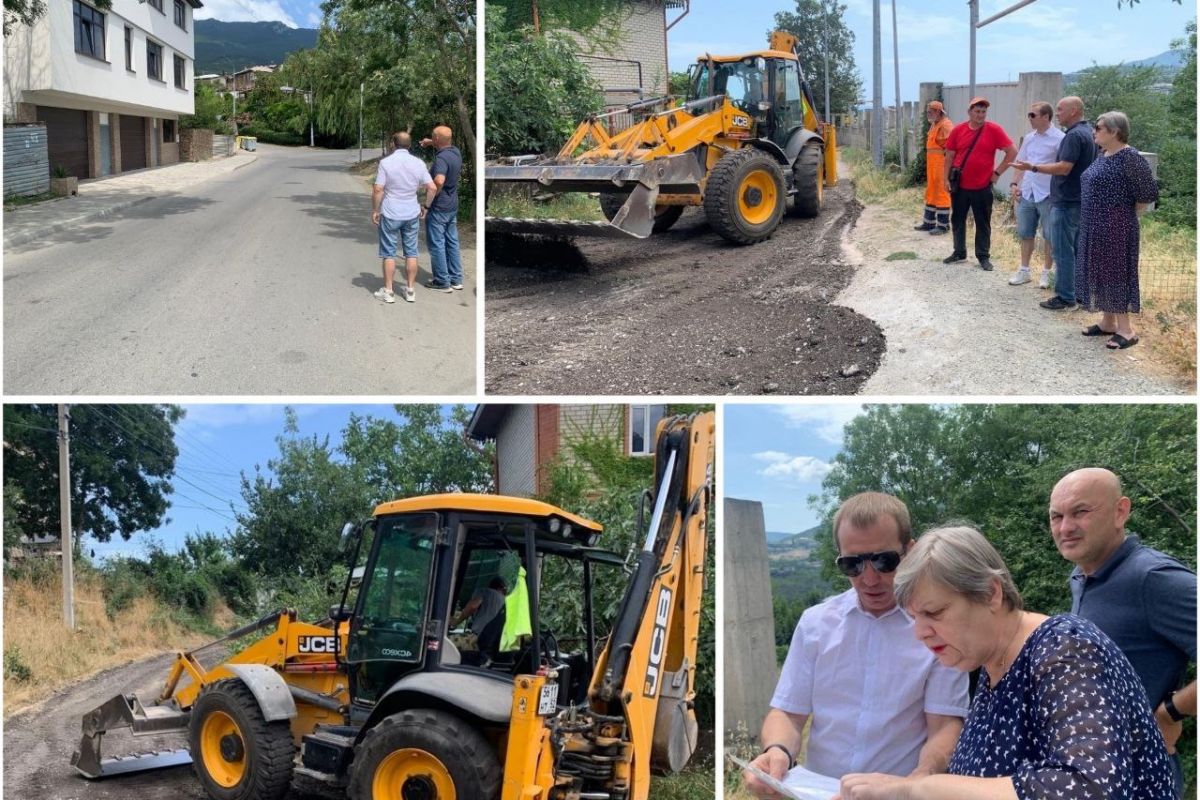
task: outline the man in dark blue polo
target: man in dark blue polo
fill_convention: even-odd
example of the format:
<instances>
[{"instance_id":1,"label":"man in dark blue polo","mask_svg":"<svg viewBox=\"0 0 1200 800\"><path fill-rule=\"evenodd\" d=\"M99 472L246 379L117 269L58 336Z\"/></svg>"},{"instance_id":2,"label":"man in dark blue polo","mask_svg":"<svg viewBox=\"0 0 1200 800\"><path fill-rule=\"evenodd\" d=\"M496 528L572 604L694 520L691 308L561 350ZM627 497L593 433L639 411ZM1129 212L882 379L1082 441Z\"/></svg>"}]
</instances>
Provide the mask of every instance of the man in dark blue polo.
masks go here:
<instances>
[{"instance_id":1,"label":"man in dark blue polo","mask_svg":"<svg viewBox=\"0 0 1200 800\"><path fill-rule=\"evenodd\" d=\"M1176 768L1177 784L1182 792L1182 776L1175 748L1185 716L1196 716L1196 681L1180 688L1189 662L1196 659L1196 621L1197 575L1175 559L1141 544L1137 536L1127 535L1125 525L1131 513L1131 500L1123 495L1119 478L1108 469L1088 468L1071 472L1060 480L1052 492L1049 506L1051 534L1061 555L1076 565L1070 577L1073 613L1091 620L1119 646L1143 682L1152 709Z\"/></svg>"},{"instance_id":2,"label":"man in dark blue polo","mask_svg":"<svg viewBox=\"0 0 1200 800\"><path fill-rule=\"evenodd\" d=\"M434 127L431 137L421 141L422 146L432 144L437 150L430 171L438 188L437 193L429 206L426 221L426 241L430 254L432 278L426 285L435 291L450 292L463 289L463 273L457 227L458 199L457 189L462 166L462 154L452 143L452 131L447 125Z\"/></svg>"},{"instance_id":3,"label":"man in dark blue polo","mask_svg":"<svg viewBox=\"0 0 1200 800\"><path fill-rule=\"evenodd\" d=\"M1050 233L1054 262L1056 266L1055 295L1040 303L1041 307L1052 311L1071 310L1077 308L1075 286L1075 255L1081 211L1081 184L1080 177L1096 158L1097 150L1091 126L1085 118L1083 101L1078 96L1068 96L1059 100L1056 107L1056 117L1066 133L1059 143L1055 162L1035 164L1022 160L1015 161L1012 165L1014 169L1051 175L1050 201Z\"/></svg>"}]
</instances>

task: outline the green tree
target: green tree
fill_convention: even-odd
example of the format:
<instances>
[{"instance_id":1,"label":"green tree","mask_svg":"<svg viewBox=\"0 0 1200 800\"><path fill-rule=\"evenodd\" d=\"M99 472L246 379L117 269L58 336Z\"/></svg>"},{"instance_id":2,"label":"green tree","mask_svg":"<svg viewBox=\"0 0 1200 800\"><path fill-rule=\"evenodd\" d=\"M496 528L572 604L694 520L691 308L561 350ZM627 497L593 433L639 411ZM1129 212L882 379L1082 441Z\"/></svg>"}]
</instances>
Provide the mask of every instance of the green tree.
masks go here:
<instances>
[{"instance_id":1,"label":"green tree","mask_svg":"<svg viewBox=\"0 0 1200 800\"><path fill-rule=\"evenodd\" d=\"M81 539L85 534L105 543L115 534L126 540L138 532L158 528L166 518L178 450L174 442L174 426L184 415L182 408L172 405L70 405L72 528ZM27 535L57 534L60 529L57 406L53 404L5 406L4 441L5 531L12 525Z\"/></svg>"},{"instance_id":2,"label":"green tree","mask_svg":"<svg viewBox=\"0 0 1200 800\"><path fill-rule=\"evenodd\" d=\"M456 406L446 418L436 406L396 406L398 420L352 416L342 434L342 445L332 448L327 437L301 437L295 415L289 411L283 435L277 438L280 455L268 462L271 478L257 470L253 476L243 475L242 495L248 509L237 515L238 526L230 538L231 551L245 569L267 578L266 585L295 589L302 580L321 580L338 560L338 540L343 523L367 517L376 504L402 496L453 491L488 491L491 487L490 450L474 446L465 440L466 409Z\"/></svg>"},{"instance_id":3,"label":"green tree","mask_svg":"<svg viewBox=\"0 0 1200 800\"><path fill-rule=\"evenodd\" d=\"M525 27L534 28L536 16L538 33L556 29L588 34L592 39L599 30L611 30L628 10L628 0L592 0L584 4L576 0L488 0L490 4L504 10L502 24L512 31ZM493 31L489 18L488 35Z\"/></svg>"},{"instance_id":4,"label":"green tree","mask_svg":"<svg viewBox=\"0 0 1200 800\"><path fill-rule=\"evenodd\" d=\"M1175 76L1169 102L1169 138L1161 149L1159 169L1161 184L1161 202L1156 213L1174 223L1195 228L1197 220L1196 189L1196 145L1197 33L1196 20L1187 24L1186 37L1173 43L1174 48L1184 51L1186 58L1184 66Z\"/></svg>"},{"instance_id":5,"label":"green tree","mask_svg":"<svg viewBox=\"0 0 1200 800\"><path fill-rule=\"evenodd\" d=\"M1168 96L1152 90L1152 86L1161 80L1161 72L1157 67L1149 66L1132 67L1125 65L1094 65L1083 71L1071 87L1071 91L1083 100L1087 117L1094 120L1099 114L1114 110L1124 112L1130 119L1130 144L1146 152L1159 152L1168 137Z\"/></svg>"},{"instance_id":6,"label":"green tree","mask_svg":"<svg viewBox=\"0 0 1200 800\"><path fill-rule=\"evenodd\" d=\"M488 4L489 21L486 45L486 125L489 155L513 155L554 152L562 145L579 122L602 109L603 98L599 87L584 64L575 57L577 44L565 34L553 32L538 37L528 28L512 30L491 21L502 17L502 10Z\"/></svg>"},{"instance_id":7,"label":"green tree","mask_svg":"<svg viewBox=\"0 0 1200 800\"><path fill-rule=\"evenodd\" d=\"M15 30L18 25L30 26L43 16L47 7L44 0L4 0L4 9L3 32L6 37ZM98 8L106 11L111 10L111 0L96 0L94 5Z\"/></svg>"},{"instance_id":8,"label":"green tree","mask_svg":"<svg viewBox=\"0 0 1200 800\"><path fill-rule=\"evenodd\" d=\"M826 42L828 47L830 83L830 114L842 111L855 104L862 90L862 84L853 55L855 35L844 22L848 6L835 0L828 4L828 13L823 12L824 0L796 0L796 12L776 12L774 29L789 32L798 38L798 53L802 70L809 84L820 113L824 114L824 94L825 90L824 61Z\"/></svg>"},{"instance_id":9,"label":"green tree","mask_svg":"<svg viewBox=\"0 0 1200 800\"><path fill-rule=\"evenodd\" d=\"M194 100L194 114L181 116L179 122L180 129L210 129L217 133L227 133L231 131L228 120L232 110L232 98L219 92L208 82L199 82L195 85Z\"/></svg>"}]
</instances>

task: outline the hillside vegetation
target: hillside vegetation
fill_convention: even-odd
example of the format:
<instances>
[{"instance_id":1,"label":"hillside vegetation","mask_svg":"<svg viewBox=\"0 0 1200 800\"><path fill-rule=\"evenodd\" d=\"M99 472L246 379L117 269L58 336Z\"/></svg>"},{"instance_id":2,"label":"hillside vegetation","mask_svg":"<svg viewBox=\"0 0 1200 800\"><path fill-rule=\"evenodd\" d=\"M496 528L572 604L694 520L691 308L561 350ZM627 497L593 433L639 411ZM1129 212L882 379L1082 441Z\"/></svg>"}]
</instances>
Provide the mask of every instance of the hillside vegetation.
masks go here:
<instances>
[{"instance_id":1,"label":"hillside vegetation","mask_svg":"<svg viewBox=\"0 0 1200 800\"><path fill-rule=\"evenodd\" d=\"M253 66L281 64L289 53L317 46L318 33L317 29L291 28L279 22L228 22L207 19L195 21L196 74L231 73Z\"/></svg>"}]
</instances>

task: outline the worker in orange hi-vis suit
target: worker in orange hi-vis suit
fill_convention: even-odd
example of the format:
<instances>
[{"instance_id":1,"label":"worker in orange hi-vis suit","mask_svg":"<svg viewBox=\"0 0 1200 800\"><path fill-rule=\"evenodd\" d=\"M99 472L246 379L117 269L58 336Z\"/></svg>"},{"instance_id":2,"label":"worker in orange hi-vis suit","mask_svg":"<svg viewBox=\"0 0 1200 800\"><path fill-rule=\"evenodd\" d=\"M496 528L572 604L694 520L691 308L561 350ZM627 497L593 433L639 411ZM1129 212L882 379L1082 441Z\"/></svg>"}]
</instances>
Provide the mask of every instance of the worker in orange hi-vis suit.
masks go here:
<instances>
[{"instance_id":1,"label":"worker in orange hi-vis suit","mask_svg":"<svg viewBox=\"0 0 1200 800\"><path fill-rule=\"evenodd\" d=\"M926 157L927 179L923 220L914 230L927 231L932 235L942 235L949 232L951 198L944 185L943 176L945 152L944 145L953 128L953 123L946 114L942 102L934 100L929 103L926 112L930 125L926 143Z\"/></svg>"}]
</instances>

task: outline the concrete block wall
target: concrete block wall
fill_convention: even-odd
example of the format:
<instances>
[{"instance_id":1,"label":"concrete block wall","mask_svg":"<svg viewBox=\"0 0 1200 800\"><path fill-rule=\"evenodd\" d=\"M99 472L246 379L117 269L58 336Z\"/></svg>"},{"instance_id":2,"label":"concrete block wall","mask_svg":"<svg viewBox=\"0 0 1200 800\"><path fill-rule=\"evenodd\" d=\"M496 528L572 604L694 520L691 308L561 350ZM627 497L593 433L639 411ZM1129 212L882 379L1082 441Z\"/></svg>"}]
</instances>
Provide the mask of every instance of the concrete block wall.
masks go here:
<instances>
[{"instance_id":1,"label":"concrete block wall","mask_svg":"<svg viewBox=\"0 0 1200 800\"><path fill-rule=\"evenodd\" d=\"M728 498L724 499L722 575L724 596L723 651L724 728L728 734L741 728L757 738L778 678L775 651L775 633L764 517L761 502Z\"/></svg>"}]
</instances>

